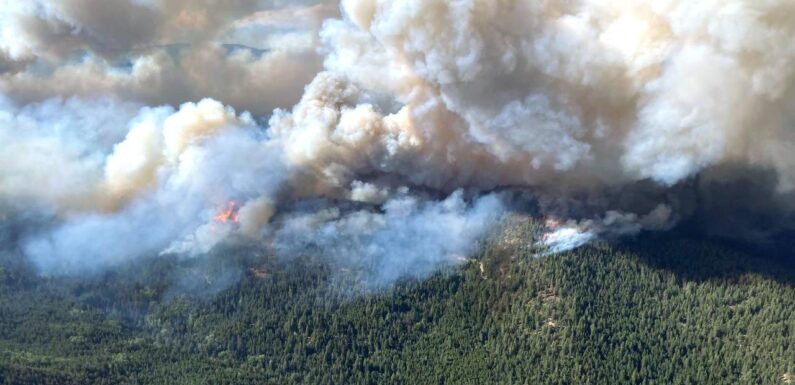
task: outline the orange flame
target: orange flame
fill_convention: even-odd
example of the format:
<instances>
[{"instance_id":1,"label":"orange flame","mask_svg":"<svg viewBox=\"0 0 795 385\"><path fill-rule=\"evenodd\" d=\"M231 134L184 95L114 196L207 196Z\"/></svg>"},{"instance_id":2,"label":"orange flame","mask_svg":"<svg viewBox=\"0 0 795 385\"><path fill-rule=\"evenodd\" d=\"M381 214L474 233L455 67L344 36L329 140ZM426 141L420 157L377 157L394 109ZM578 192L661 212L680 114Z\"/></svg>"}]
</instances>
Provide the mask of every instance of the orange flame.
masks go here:
<instances>
[{"instance_id":1,"label":"orange flame","mask_svg":"<svg viewBox=\"0 0 795 385\"><path fill-rule=\"evenodd\" d=\"M220 213L213 218L217 221L224 223L238 223L239 219L238 207L236 201L230 201L227 206L226 210Z\"/></svg>"}]
</instances>

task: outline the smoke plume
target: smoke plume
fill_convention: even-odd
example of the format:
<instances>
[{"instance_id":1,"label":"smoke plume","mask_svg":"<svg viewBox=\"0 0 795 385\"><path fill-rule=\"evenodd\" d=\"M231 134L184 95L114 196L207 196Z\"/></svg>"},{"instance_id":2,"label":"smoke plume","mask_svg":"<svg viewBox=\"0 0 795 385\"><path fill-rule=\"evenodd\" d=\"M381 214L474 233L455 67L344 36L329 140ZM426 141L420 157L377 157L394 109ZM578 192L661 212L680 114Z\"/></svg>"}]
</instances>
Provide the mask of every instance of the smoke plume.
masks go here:
<instances>
[{"instance_id":1,"label":"smoke plume","mask_svg":"<svg viewBox=\"0 0 795 385\"><path fill-rule=\"evenodd\" d=\"M792 129L795 94L795 7L787 1L694 1L348 0L332 2L119 0L13 1L0 7L0 172L0 217L11 223L36 212L49 220L26 231L19 247L41 271L50 274L101 272L154 253L201 256L224 242L251 242L282 258L313 251L341 265L369 268L372 285L388 284L401 277L420 277L471 255L505 212L522 211L547 219L548 232L541 241L554 253L594 240L668 229L684 223L704 233L762 239L791 228L791 198L795 185L795 133Z\"/></svg>"}]
</instances>

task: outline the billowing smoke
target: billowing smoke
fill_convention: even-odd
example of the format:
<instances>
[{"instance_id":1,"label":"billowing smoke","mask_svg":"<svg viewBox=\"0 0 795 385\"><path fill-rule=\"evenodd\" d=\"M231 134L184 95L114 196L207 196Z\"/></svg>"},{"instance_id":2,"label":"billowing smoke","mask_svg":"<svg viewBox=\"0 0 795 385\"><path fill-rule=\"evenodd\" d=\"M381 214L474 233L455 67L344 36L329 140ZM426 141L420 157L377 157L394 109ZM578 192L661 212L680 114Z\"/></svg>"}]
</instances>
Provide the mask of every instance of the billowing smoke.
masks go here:
<instances>
[{"instance_id":1,"label":"billowing smoke","mask_svg":"<svg viewBox=\"0 0 795 385\"><path fill-rule=\"evenodd\" d=\"M335 263L367 269L369 282L378 286L406 276L419 277L468 257L506 211L524 211L547 219L549 232L540 240L554 253L597 239L670 229L679 223L730 236L720 225L757 239L788 229L795 178L795 131L791 129L795 66L795 8L787 1L694 1L344 0L339 4L311 2L123 0L13 1L0 7L0 149L0 214L10 222L34 210L50 220L22 236L20 248L44 273L100 272L147 255L166 253L189 257L205 254L224 242L251 242L282 258L309 252L324 255Z\"/></svg>"},{"instance_id":2,"label":"billowing smoke","mask_svg":"<svg viewBox=\"0 0 795 385\"><path fill-rule=\"evenodd\" d=\"M305 1L287 6L276 0L193 1L173 0L73 0L64 1L38 0L32 1L10 0L0 8L0 91L21 102L28 103L55 97L92 97L110 95L154 105L166 104L178 105L186 101L212 97L258 114L267 115L276 107L289 107L299 100L303 86L322 68L322 58L318 51L318 31L324 18L339 14L335 5Z\"/></svg>"}]
</instances>

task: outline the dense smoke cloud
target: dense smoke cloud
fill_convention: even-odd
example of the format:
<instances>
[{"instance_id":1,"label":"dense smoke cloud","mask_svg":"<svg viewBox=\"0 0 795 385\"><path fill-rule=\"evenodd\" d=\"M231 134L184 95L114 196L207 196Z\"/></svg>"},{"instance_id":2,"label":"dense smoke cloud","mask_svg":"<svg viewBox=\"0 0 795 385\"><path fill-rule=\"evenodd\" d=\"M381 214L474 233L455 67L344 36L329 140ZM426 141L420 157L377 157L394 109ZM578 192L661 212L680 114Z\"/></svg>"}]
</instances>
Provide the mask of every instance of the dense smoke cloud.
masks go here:
<instances>
[{"instance_id":1,"label":"dense smoke cloud","mask_svg":"<svg viewBox=\"0 0 795 385\"><path fill-rule=\"evenodd\" d=\"M153 105L167 104L178 105L186 101L212 97L258 114L267 115L274 107L289 107L300 98L302 88L322 68L322 58L318 52L318 33L323 19L337 14L337 7L325 4L291 4L288 8L275 1L187 1L157 0L135 1L128 0L14 1L0 8L0 91L19 102L36 102L55 96L63 97L112 95Z\"/></svg>"},{"instance_id":2,"label":"dense smoke cloud","mask_svg":"<svg viewBox=\"0 0 795 385\"><path fill-rule=\"evenodd\" d=\"M371 283L380 285L404 276L420 276L470 255L505 211L522 210L549 219L545 243L555 253L597 238L636 234L645 230L668 230L681 221L720 232L711 218L738 205L768 224L760 236L787 228L795 182L792 121L795 21L785 16L795 10L784 1L651 1L407 0L343 0L340 5L298 2L66 1L39 1L0 6L0 122L0 159L8 166L0 170L0 198L10 219L32 209L51 216L51 225L26 235L22 249L45 273L99 272L149 254L202 255L223 242L252 242L283 257L313 250L339 263L372 268ZM756 210L749 199L766 200Z\"/></svg>"}]
</instances>

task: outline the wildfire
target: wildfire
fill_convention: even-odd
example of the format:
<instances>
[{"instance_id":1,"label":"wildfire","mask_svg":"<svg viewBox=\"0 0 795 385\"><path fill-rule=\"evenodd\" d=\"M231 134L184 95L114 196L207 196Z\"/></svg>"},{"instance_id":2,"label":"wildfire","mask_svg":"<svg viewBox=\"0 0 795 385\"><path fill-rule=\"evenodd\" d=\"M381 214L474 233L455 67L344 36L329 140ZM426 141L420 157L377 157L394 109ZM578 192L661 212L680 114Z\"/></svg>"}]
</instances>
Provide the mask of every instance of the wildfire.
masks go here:
<instances>
[{"instance_id":1,"label":"wildfire","mask_svg":"<svg viewBox=\"0 0 795 385\"><path fill-rule=\"evenodd\" d=\"M235 201L230 201L227 205L226 210L220 213L213 218L217 221L224 223L237 223L239 220L239 215L238 211L239 207Z\"/></svg>"}]
</instances>

